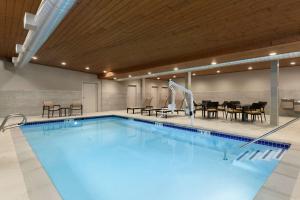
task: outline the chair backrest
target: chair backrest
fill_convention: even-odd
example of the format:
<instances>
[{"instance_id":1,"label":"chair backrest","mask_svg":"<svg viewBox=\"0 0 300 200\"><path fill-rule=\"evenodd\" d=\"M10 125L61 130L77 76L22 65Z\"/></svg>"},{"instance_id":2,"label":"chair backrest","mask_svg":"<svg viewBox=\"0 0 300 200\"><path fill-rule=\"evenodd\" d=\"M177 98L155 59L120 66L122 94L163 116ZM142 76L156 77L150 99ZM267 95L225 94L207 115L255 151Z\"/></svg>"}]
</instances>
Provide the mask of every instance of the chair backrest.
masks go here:
<instances>
[{"instance_id":1,"label":"chair backrest","mask_svg":"<svg viewBox=\"0 0 300 200\"><path fill-rule=\"evenodd\" d=\"M209 102L211 102L211 100L202 100L202 105L206 106L208 103Z\"/></svg>"},{"instance_id":2,"label":"chair backrest","mask_svg":"<svg viewBox=\"0 0 300 200\"><path fill-rule=\"evenodd\" d=\"M82 103L80 101L76 101L72 103L71 106L72 107L81 107L82 105Z\"/></svg>"},{"instance_id":3,"label":"chair backrest","mask_svg":"<svg viewBox=\"0 0 300 200\"><path fill-rule=\"evenodd\" d=\"M207 102L207 108L212 108L217 109L219 105L219 102L213 102L209 101L211 102Z\"/></svg>"},{"instance_id":4,"label":"chair backrest","mask_svg":"<svg viewBox=\"0 0 300 200\"><path fill-rule=\"evenodd\" d=\"M146 107L152 106L151 105L152 98L146 98L144 101L144 102L143 106Z\"/></svg>"},{"instance_id":5,"label":"chair backrest","mask_svg":"<svg viewBox=\"0 0 300 200\"><path fill-rule=\"evenodd\" d=\"M241 104L240 101L231 101L229 102L235 105L240 105Z\"/></svg>"},{"instance_id":6,"label":"chair backrest","mask_svg":"<svg viewBox=\"0 0 300 200\"><path fill-rule=\"evenodd\" d=\"M227 103L227 108L230 109L236 109L237 105L237 104L230 102Z\"/></svg>"},{"instance_id":7,"label":"chair backrest","mask_svg":"<svg viewBox=\"0 0 300 200\"><path fill-rule=\"evenodd\" d=\"M262 104L258 103L253 103L250 108L252 110L261 110L262 108Z\"/></svg>"},{"instance_id":8,"label":"chair backrest","mask_svg":"<svg viewBox=\"0 0 300 200\"><path fill-rule=\"evenodd\" d=\"M54 103L51 101L43 101L43 106L46 106L53 107Z\"/></svg>"},{"instance_id":9,"label":"chair backrest","mask_svg":"<svg viewBox=\"0 0 300 200\"><path fill-rule=\"evenodd\" d=\"M265 102L259 101L258 104L260 104L262 109L263 110L264 110L267 104L267 102Z\"/></svg>"},{"instance_id":10,"label":"chair backrest","mask_svg":"<svg viewBox=\"0 0 300 200\"><path fill-rule=\"evenodd\" d=\"M160 105L158 106L162 107L160 108L167 107L168 102L168 98L164 99L161 99L160 101Z\"/></svg>"}]
</instances>

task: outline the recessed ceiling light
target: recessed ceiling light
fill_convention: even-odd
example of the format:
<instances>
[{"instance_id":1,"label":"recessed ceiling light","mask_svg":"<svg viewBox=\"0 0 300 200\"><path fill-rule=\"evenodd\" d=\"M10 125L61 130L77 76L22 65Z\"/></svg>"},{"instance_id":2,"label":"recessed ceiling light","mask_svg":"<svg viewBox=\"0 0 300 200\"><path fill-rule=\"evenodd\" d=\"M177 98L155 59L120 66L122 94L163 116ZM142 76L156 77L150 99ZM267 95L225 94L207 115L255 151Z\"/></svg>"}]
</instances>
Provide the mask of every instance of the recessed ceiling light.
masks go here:
<instances>
[{"instance_id":1,"label":"recessed ceiling light","mask_svg":"<svg viewBox=\"0 0 300 200\"><path fill-rule=\"evenodd\" d=\"M297 63L293 61L289 63L292 65L295 65Z\"/></svg>"},{"instance_id":2,"label":"recessed ceiling light","mask_svg":"<svg viewBox=\"0 0 300 200\"><path fill-rule=\"evenodd\" d=\"M176 78L176 75L173 75L173 78Z\"/></svg>"},{"instance_id":3,"label":"recessed ceiling light","mask_svg":"<svg viewBox=\"0 0 300 200\"><path fill-rule=\"evenodd\" d=\"M191 74L194 76L196 76L196 73Z\"/></svg>"},{"instance_id":4,"label":"recessed ceiling light","mask_svg":"<svg viewBox=\"0 0 300 200\"><path fill-rule=\"evenodd\" d=\"M103 73L107 73L106 69L105 71L104 69Z\"/></svg>"},{"instance_id":5,"label":"recessed ceiling light","mask_svg":"<svg viewBox=\"0 0 300 200\"><path fill-rule=\"evenodd\" d=\"M218 70L217 69L217 73L220 73L222 71Z\"/></svg>"},{"instance_id":6,"label":"recessed ceiling light","mask_svg":"<svg viewBox=\"0 0 300 200\"><path fill-rule=\"evenodd\" d=\"M268 54L270 55L268 56L273 56L278 54L276 52L272 52Z\"/></svg>"},{"instance_id":7,"label":"recessed ceiling light","mask_svg":"<svg viewBox=\"0 0 300 200\"><path fill-rule=\"evenodd\" d=\"M150 75L153 73L149 72L146 74Z\"/></svg>"},{"instance_id":8,"label":"recessed ceiling light","mask_svg":"<svg viewBox=\"0 0 300 200\"><path fill-rule=\"evenodd\" d=\"M130 78L133 76L129 75L127 76Z\"/></svg>"},{"instance_id":9,"label":"recessed ceiling light","mask_svg":"<svg viewBox=\"0 0 300 200\"><path fill-rule=\"evenodd\" d=\"M160 77L157 77L157 80L160 80Z\"/></svg>"},{"instance_id":10,"label":"recessed ceiling light","mask_svg":"<svg viewBox=\"0 0 300 200\"><path fill-rule=\"evenodd\" d=\"M218 63L216 61L212 61L211 63L212 65L216 65Z\"/></svg>"},{"instance_id":11,"label":"recessed ceiling light","mask_svg":"<svg viewBox=\"0 0 300 200\"><path fill-rule=\"evenodd\" d=\"M178 67L176 67L175 66L174 71L177 71L178 69Z\"/></svg>"},{"instance_id":12,"label":"recessed ceiling light","mask_svg":"<svg viewBox=\"0 0 300 200\"><path fill-rule=\"evenodd\" d=\"M35 56L32 57L33 60L37 60L38 58Z\"/></svg>"},{"instance_id":13,"label":"recessed ceiling light","mask_svg":"<svg viewBox=\"0 0 300 200\"><path fill-rule=\"evenodd\" d=\"M61 62L61 65L65 66L67 63L65 62Z\"/></svg>"},{"instance_id":14,"label":"recessed ceiling light","mask_svg":"<svg viewBox=\"0 0 300 200\"><path fill-rule=\"evenodd\" d=\"M117 78L115 77L112 79L117 80Z\"/></svg>"},{"instance_id":15,"label":"recessed ceiling light","mask_svg":"<svg viewBox=\"0 0 300 200\"><path fill-rule=\"evenodd\" d=\"M85 66L85 70L90 70L90 67L87 66L86 68Z\"/></svg>"},{"instance_id":16,"label":"recessed ceiling light","mask_svg":"<svg viewBox=\"0 0 300 200\"><path fill-rule=\"evenodd\" d=\"M252 70L253 68L254 67L250 66L249 65L248 70Z\"/></svg>"}]
</instances>

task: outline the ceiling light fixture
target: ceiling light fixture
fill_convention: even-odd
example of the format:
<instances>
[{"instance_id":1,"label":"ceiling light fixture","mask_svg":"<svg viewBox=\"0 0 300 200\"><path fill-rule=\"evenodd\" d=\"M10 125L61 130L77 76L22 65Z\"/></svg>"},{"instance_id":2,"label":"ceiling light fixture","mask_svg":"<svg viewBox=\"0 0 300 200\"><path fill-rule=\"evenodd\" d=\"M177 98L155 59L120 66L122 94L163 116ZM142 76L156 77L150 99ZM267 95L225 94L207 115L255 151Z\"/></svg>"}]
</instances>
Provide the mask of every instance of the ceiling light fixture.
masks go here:
<instances>
[{"instance_id":1,"label":"ceiling light fixture","mask_svg":"<svg viewBox=\"0 0 300 200\"><path fill-rule=\"evenodd\" d=\"M153 73L149 72L146 74L150 75Z\"/></svg>"},{"instance_id":2,"label":"ceiling light fixture","mask_svg":"<svg viewBox=\"0 0 300 200\"><path fill-rule=\"evenodd\" d=\"M212 61L211 63L212 65L216 65L218 63L216 61Z\"/></svg>"},{"instance_id":3,"label":"ceiling light fixture","mask_svg":"<svg viewBox=\"0 0 300 200\"><path fill-rule=\"evenodd\" d=\"M173 78L176 78L176 75L173 75Z\"/></svg>"},{"instance_id":4,"label":"ceiling light fixture","mask_svg":"<svg viewBox=\"0 0 300 200\"><path fill-rule=\"evenodd\" d=\"M90 67L87 66L86 68L85 66L85 70L90 70Z\"/></svg>"},{"instance_id":5,"label":"ceiling light fixture","mask_svg":"<svg viewBox=\"0 0 300 200\"><path fill-rule=\"evenodd\" d=\"M175 66L174 71L177 71L178 69L178 67L176 67Z\"/></svg>"},{"instance_id":6,"label":"ceiling light fixture","mask_svg":"<svg viewBox=\"0 0 300 200\"><path fill-rule=\"evenodd\" d=\"M105 71L104 69L103 73L107 73L106 69Z\"/></svg>"},{"instance_id":7,"label":"ceiling light fixture","mask_svg":"<svg viewBox=\"0 0 300 200\"><path fill-rule=\"evenodd\" d=\"M61 62L61 65L65 66L67 63L65 62Z\"/></svg>"},{"instance_id":8,"label":"ceiling light fixture","mask_svg":"<svg viewBox=\"0 0 300 200\"><path fill-rule=\"evenodd\" d=\"M268 54L270 55L268 56L273 56L278 54L276 52L272 52Z\"/></svg>"},{"instance_id":9,"label":"ceiling light fixture","mask_svg":"<svg viewBox=\"0 0 300 200\"><path fill-rule=\"evenodd\" d=\"M160 80L160 77L157 77L157 80Z\"/></svg>"},{"instance_id":10,"label":"ceiling light fixture","mask_svg":"<svg viewBox=\"0 0 300 200\"><path fill-rule=\"evenodd\" d=\"M196 76L196 73L193 73L192 76Z\"/></svg>"},{"instance_id":11,"label":"ceiling light fixture","mask_svg":"<svg viewBox=\"0 0 300 200\"><path fill-rule=\"evenodd\" d=\"M117 80L117 78L115 77L112 79Z\"/></svg>"},{"instance_id":12,"label":"ceiling light fixture","mask_svg":"<svg viewBox=\"0 0 300 200\"><path fill-rule=\"evenodd\" d=\"M35 56L32 57L33 60L37 60L38 58Z\"/></svg>"},{"instance_id":13,"label":"ceiling light fixture","mask_svg":"<svg viewBox=\"0 0 300 200\"><path fill-rule=\"evenodd\" d=\"M127 76L130 78L133 76L129 75Z\"/></svg>"},{"instance_id":14,"label":"ceiling light fixture","mask_svg":"<svg viewBox=\"0 0 300 200\"><path fill-rule=\"evenodd\" d=\"M220 73L222 72L219 70L217 70L218 75Z\"/></svg>"},{"instance_id":15,"label":"ceiling light fixture","mask_svg":"<svg viewBox=\"0 0 300 200\"><path fill-rule=\"evenodd\" d=\"M252 70L253 68L254 67L250 66L249 65L248 70Z\"/></svg>"},{"instance_id":16,"label":"ceiling light fixture","mask_svg":"<svg viewBox=\"0 0 300 200\"><path fill-rule=\"evenodd\" d=\"M295 65L297 63L293 61L289 63L292 65Z\"/></svg>"}]
</instances>

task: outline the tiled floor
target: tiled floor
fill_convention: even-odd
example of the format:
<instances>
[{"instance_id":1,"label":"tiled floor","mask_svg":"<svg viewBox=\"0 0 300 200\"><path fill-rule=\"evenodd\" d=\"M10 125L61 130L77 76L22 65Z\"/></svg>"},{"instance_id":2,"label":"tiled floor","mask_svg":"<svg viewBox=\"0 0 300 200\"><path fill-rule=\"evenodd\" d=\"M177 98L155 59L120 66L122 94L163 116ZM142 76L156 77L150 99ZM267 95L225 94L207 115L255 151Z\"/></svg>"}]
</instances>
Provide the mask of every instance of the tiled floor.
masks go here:
<instances>
[{"instance_id":1,"label":"tiled floor","mask_svg":"<svg viewBox=\"0 0 300 200\"><path fill-rule=\"evenodd\" d=\"M294 199L292 200L300 199L300 171L300 120L274 134L268 137L269 140L279 141L291 143L292 147L285 155L275 171L258 194L256 199ZM16 143L16 140L9 130L0 136L0 198L5 197L4 199L37 199L44 193L33 193L38 196L32 195L32 190L39 189L38 187L34 188L30 188L28 185L28 174L24 173L24 172L28 166L24 166L18 157L20 153ZM221 117L218 119L204 119L197 115L194 124L195 127L247 136L256 137L273 129L274 127L269 126L268 122L263 123L257 122L253 123L249 122L245 123L227 120ZM110 112L95 113L84 116L107 115L111 114L160 121L164 121L184 125L190 125L190 119L182 115L180 116L171 116L167 119L153 116L142 116L139 114L128 114L124 111L112 111ZM49 119L38 116L28 117L28 121L36 121L49 120ZM289 117L280 117L280 126L294 118ZM45 187L48 188L45 194L54 188ZM47 195L47 199L51 199L49 195ZM54 199L60 199L56 195ZM31 154L28 151L26 155ZM44 177L46 175L41 172ZM269 117L267 115L267 121ZM10 182L7 182L8 178Z\"/></svg>"}]
</instances>

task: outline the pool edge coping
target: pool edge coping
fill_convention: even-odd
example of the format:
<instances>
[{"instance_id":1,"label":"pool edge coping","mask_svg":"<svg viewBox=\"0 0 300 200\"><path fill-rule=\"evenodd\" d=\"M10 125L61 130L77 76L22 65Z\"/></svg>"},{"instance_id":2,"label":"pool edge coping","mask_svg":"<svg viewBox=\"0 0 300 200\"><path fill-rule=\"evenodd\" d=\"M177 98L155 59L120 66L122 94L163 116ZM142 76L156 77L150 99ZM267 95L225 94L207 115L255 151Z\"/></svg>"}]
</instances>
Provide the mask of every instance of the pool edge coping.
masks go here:
<instances>
[{"instance_id":1,"label":"pool edge coping","mask_svg":"<svg viewBox=\"0 0 300 200\"><path fill-rule=\"evenodd\" d=\"M259 200L268 199L276 197L287 199L294 199L295 187L298 179L296 178L300 173L300 164L294 162L300 155L300 146L298 145L290 144L288 149L283 156L274 170L270 175L264 184L257 193L254 199ZM137 121L148 122L154 123L158 121L141 119L133 117L125 116L114 114L108 114L106 115L101 115L91 116L85 117L81 116L69 118L65 118L57 120L48 120L38 121L40 120L34 121L34 120L28 123L48 123L68 120L77 119L88 119L108 117L117 117L129 119L133 119ZM158 122L164 124L170 124L176 126L176 127L191 128L191 126L184 125L175 123L165 122ZM291 166L297 169L293 171L294 176L290 176L291 173L278 168L292 167ZM243 137L252 138L247 136L243 136L236 133L225 133L225 134ZM199 127L193 127L196 129L201 129L210 131L221 132L216 130L210 130ZM281 190L282 186L289 186L288 190ZM289 185L283 185L282 180L288 181ZM284 142L272 140L267 140L273 142L280 143L284 143ZM56 189L54 185L46 172L45 172L52 185ZM24 137L25 137L21 129L22 128L18 128ZM291 153L291 151L296 152L297 156ZM35 154L30 147L31 151L35 155ZM41 164L35 156L36 160ZM25 142L30 146L26 140ZM55 191L59 194L57 190Z\"/></svg>"},{"instance_id":2,"label":"pool edge coping","mask_svg":"<svg viewBox=\"0 0 300 200\"><path fill-rule=\"evenodd\" d=\"M44 199L59 200L63 200L63 199L49 176L42 164L36 156L35 152L33 151L22 130L19 126L18 128L13 128L10 132L13 143L21 171L22 173L27 194L30 200L41 200L41 196Z\"/></svg>"}]
</instances>

